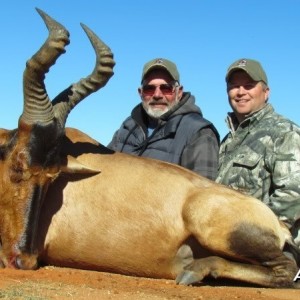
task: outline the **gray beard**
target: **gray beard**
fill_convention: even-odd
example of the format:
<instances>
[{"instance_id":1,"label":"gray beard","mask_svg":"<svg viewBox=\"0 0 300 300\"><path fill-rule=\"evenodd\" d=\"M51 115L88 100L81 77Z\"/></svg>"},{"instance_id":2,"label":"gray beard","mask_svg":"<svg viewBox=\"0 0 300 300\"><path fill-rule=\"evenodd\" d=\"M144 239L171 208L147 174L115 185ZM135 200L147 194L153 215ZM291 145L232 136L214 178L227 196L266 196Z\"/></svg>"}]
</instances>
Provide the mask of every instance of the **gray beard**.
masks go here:
<instances>
[{"instance_id":1,"label":"gray beard","mask_svg":"<svg viewBox=\"0 0 300 300\"><path fill-rule=\"evenodd\" d=\"M168 111L169 111L170 107L166 107L166 109L165 110L161 110L153 109L149 106L148 106L143 103L142 104L144 109L149 116L155 119L159 119L162 115Z\"/></svg>"},{"instance_id":2,"label":"gray beard","mask_svg":"<svg viewBox=\"0 0 300 300\"><path fill-rule=\"evenodd\" d=\"M142 100L142 105L147 114L151 117L155 119L158 119L163 115L169 111L176 105L180 102L179 101L177 97L173 103L166 106L164 110L158 109L154 109L149 105L145 104Z\"/></svg>"}]
</instances>

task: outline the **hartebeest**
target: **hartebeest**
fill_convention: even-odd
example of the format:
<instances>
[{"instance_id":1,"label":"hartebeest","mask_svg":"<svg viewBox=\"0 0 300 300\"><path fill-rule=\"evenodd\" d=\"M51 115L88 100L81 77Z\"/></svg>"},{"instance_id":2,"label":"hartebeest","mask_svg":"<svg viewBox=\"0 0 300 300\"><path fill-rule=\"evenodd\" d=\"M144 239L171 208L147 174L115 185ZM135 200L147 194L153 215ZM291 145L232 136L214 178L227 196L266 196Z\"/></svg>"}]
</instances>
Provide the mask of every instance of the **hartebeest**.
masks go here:
<instances>
[{"instance_id":1,"label":"hartebeest","mask_svg":"<svg viewBox=\"0 0 300 300\"><path fill-rule=\"evenodd\" d=\"M177 283L188 284L200 281L207 276L228 278L270 287L297 287L293 280L297 272L297 264L282 252L285 246L295 250L288 231L267 206L257 200L215 183L181 167L159 161L112 152L80 131L64 127L67 117L72 108L89 94L104 86L112 75L114 63L110 49L101 42L91 30L83 26L96 52L97 58L96 67L91 75L68 88L51 102L47 95L44 84L45 75L69 42L67 29L39 10L49 30L49 37L39 51L28 61L24 74L24 108L17 129L12 131L0 130L0 209L1 259L4 266L26 269L36 268L38 261L59 266L109 271L133 275L160 278L176 278Z\"/></svg>"}]
</instances>

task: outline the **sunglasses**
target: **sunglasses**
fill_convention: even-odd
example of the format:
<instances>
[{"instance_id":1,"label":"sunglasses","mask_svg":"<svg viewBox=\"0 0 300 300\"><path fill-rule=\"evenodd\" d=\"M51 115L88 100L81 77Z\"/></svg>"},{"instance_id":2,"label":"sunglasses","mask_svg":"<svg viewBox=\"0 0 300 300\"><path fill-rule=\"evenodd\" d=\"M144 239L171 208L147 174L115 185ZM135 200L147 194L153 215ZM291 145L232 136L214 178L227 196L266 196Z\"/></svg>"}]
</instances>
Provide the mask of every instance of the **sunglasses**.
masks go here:
<instances>
[{"instance_id":1,"label":"sunglasses","mask_svg":"<svg viewBox=\"0 0 300 300\"><path fill-rule=\"evenodd\" d=\"M175 87L174 85L170 84L153 85L149 84L150 85L146 85L142 86L142 93L147 96L153 96L153 95L158 87L159 88L163 95L171 95L174 93Z\"/></svg>"}]
</instances>

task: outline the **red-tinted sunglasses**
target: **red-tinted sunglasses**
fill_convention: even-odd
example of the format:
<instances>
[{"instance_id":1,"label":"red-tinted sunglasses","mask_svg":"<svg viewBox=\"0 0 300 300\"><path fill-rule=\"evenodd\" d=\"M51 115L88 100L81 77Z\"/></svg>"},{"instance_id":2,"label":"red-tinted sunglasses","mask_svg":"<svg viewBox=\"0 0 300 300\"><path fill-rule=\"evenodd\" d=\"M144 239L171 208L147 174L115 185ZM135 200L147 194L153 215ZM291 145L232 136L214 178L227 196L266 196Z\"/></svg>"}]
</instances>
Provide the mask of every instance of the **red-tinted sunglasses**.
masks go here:
<instances>
[{"instance_id":1,"label":"red-tinted sunglasses","mask_svg":"<svg viewBox=\"0 0 300 300\"><path fill-rule=\"evenodd\" d=\"M153 85L149 84L150 85L146 85L142 86L142 93L147 96L153 96L157 88L159 88L163 95L171 95L174 93L175 87L174 85L170 84Z\"/></svg>"}]
</instances>

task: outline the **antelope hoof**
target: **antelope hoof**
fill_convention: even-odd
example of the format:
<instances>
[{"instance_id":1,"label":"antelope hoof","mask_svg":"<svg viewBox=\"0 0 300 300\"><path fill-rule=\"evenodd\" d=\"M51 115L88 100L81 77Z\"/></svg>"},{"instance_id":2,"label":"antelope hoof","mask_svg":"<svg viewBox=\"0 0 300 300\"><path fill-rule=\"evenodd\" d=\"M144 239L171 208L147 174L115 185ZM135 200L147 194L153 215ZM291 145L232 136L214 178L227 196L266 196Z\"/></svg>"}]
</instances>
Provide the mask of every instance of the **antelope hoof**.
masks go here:
<instances>
[{"instance_id":1,"label":"antelope hoof","mask_svg":"<svg viewBox=\"0 0 300 300\"><path fill-rule=\"evenodd\" d=\"M176 284L189 285L196 283L202 280L196 272L187 270L182 272L176 277Z\"/></svg>"}]
</instances>

